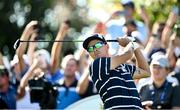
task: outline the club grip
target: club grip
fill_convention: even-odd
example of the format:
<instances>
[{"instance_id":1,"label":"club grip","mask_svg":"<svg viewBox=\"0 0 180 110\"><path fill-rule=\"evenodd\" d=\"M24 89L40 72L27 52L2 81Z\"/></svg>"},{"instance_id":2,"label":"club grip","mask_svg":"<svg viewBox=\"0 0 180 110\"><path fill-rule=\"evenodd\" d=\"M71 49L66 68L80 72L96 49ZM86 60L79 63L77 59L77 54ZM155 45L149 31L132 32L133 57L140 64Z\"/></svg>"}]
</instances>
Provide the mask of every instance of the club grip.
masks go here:
<instances>
[{"instance_id":1,"label":"club grip","mask_svg":"<svg viewBox=\"0 0 180 110\"><path fill-rule=\"evenodd\" d=\"M119 42L116 40L105 40L108 42Z\"/></svg>"}]
</instances>

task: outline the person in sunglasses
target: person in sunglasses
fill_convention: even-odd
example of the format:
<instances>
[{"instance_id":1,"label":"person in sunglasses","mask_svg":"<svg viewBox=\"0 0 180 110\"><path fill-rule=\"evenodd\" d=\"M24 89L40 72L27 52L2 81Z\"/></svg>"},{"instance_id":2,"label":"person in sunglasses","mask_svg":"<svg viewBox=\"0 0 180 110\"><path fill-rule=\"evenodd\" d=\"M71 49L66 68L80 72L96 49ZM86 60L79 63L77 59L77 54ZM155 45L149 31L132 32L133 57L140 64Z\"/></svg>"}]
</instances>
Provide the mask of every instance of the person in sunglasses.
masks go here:
<instances>
[{"instance_id":1,"label":"person in sunglasses","mask_svg":"<svg viewBox=\"0 0 180 110\"><path fill-rule=\"evenodd\" d=\"M117 39L119 44L124 47L123 54L114 56L110 56L108 52L109 50L109 46L103 36L99 34L93 34L93 35L87 38L83 43L83 47L87 50L89 54L94 60L91 65L90 68L90 75L95 86L103 102L105 110L106 109L142 109L142 105L140 100L139 95L134 82L133 79L137 79L147 77L151 76L150 75L150 71L149 66L141 52L139 46L138 48L138 44L132 42L129 38L125 37L122 37ZM133 52L135 56L137 61L137 67L132 64L127 64L127 61L133 56Z\"/></svg>"}]
</instances>

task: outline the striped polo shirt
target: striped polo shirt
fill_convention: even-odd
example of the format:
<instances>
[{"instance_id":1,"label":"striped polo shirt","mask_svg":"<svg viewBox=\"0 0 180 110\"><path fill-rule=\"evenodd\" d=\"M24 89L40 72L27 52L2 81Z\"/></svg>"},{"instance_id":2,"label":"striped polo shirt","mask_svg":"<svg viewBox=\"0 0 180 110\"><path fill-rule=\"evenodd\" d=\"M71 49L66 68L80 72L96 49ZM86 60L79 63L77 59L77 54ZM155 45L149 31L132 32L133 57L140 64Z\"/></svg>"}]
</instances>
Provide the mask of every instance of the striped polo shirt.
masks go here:
<instances>
[{"instance_id":1,"label":"striped polo shirt","mask_svg":"<svg viewBox=\"0 0 180 110\"><path fill-rule=\"evenodd\" d=\"M136 69L137 68L133 65L127 64L121 64L117 67L114 69L110 70L110 58L99 58L95 60L94 61L90 67L90 75L99 94L104 104L104 108L108 110L111 109L143 109L140 107L142 107L138 92L136 88L135 84L132 78L133 75Z\"/></svg>"}]
</instances>

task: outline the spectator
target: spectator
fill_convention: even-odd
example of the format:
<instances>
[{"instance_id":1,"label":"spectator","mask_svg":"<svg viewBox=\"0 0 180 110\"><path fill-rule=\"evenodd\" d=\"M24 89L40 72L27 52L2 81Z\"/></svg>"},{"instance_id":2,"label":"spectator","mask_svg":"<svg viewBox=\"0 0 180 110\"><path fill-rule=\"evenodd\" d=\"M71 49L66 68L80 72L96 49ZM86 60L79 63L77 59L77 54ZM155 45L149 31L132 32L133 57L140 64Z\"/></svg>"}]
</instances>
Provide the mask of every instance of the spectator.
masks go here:
<instances>
[{"instance_id":1,"label":"spectator","mask_svg":"<svg viewBox=\"0 0 180 110\"><path fill-rule=\"evenodd\" d=\"M168 59L164 56L157 56L157 57L153 59L150 65L151 72L152 74L151 79L152 77L152 82L143 86L140 90L140 95L142 102L143 105L145 109L169 109L178 108L180 107L180 103L176 100L180 99L180 94L179 96L180 88L176 84L172 83L167 80L168 70Z\"/></svg>"},{"instance_id":2,"label":"spectator","mask_svg":"<svg viewBox=\"0 0 180 110\"><path fill-rule=\"evenodd\" d=\"M2 65L0 65L0 95L1 103L5 103L6 104L6 108L5 105L0 105L0 108L12 109L16 109L16 89L10 84L9 79L9 73L6 68Z\"/></svg>"},{"instance_id":3,"label":"spectator","mask_svg":"<svg viewBox=\"0 0 180 110\"><path fill-rule=\"evenodd\" d=\"M84 79L82 76L79 82L78 81L75 75L76 70L77 72L78 67L78 63L74 58L73 56L68 55L65 57L69 57L66 64L64 71L64 78L62 78L58 84L59 84L59 94L57 98L57 108L59 109L63 109L67 107L69 105L80 99L83 97L88 96L93 94L93 86L91 82L90 83L88 79L82 80ZM85 74L84 72L83 74Z\"/></svg>"},{"instance_id":4,"label":"spectator","mask_svg":"<svg viewBox=\"0 0 180 110\"><path fill-rule=\"evenodd\" d=\"M58 82L59 88L59 94L57 98L57 108L59 109L63 109L67 107L69 105L80 99L83 97L88 96L93 94L93 88L92 82L90 82L86 76L86 75L82 77L79 82L75 74L76 73L78 69L78 65L79 65L77 60L75 59L73 55L68 55L63 58L67 60L62 60L63 62L63 67L62 65L64 72L64 77ZM51 71L56 71L59 67L59 57L61 53L62 43L63 42L55 42L52 48L52 57L51 62L52 60L52 65L54 65ZM63 40L65 36L64 35L66 32L68 28L68 25L65 23L63 23L60 28L60 29L56 38L56 40ZM90 89L91 87L92 89Z\"/></svg>"},{"instance_id":5,"label":"spectator","mask_svg":"<svg viewBox=\"0 0 180 110\"><path fill-rule=\"evenodd\" d=\"M149 23L148 22L148 18L145 13L144 8L141 14L139 15L142 15L143 20L145 21L146 25L143 25L145 24L141 22L134 19L133 15L135 12L135 6L133 2L131 1L133 0L121 0L121 4L123 5L124 10L122 11L118 11L112 14L112 15L108 21L106 25L107 27L107 34L110 34L111 38L109 39L116 39L117 37L121 37L125 35L125 32L123 30L124 25L127 21L132 20L134 20L137 27L137 31L141 33L141 36L142 44L145 45L148 39L148 27ZM110 47L111 48L116 50L115 53L111 53L113 54L117 54L119 50L117 49L119 49L119 45L113 44L111 44ZM116 16L118 16L121 15L120 19L116 20L111 19L115 17Z\"/></svg>"},{"instance_id":6,"label":"spectator","mask_svg":"<svg viewBox=\"0 0 180 110\"><path fill-rule=\"evenodd\" d=\"M69 105L80 99L83 97L94 94L91 88L93 88L92 82L89 82L89 80L81 80L81 82L78 82L78 80L75 75L75 74L78 69L78 62L74 57L73 55L68 55L64 57L65 61L63 64L64 65L62 69L64 70L63 77L60 79L59 77L54 77L54 75L56 76L56 71L59 71L59 58L61 54L61 52L62 42L55 42L53 45L51 55L51 60L49 54L43 54L47 52L45 50L41 50L37 52L35 52L36 57L33 58L33 62L25 76L23 78L20 84L19 91L23 93L24 88L28 85L28 80L34 78L32 77L36 75L37 72L37 76L43 75L39 73L43 73L46 79L56 86L57 86L58 93L57 97L55 96L51 97L52 101L45 100L44 104L40 103L41 108L52 108L63 109L67 107ZM62 23L62 24L57 35L56 40L63 40L67 31L68 27L67 23ZM55 79L54 81L52 77L56 78ZM46 76L49 75L49 77Z\"/></svg>"}]
</instances>

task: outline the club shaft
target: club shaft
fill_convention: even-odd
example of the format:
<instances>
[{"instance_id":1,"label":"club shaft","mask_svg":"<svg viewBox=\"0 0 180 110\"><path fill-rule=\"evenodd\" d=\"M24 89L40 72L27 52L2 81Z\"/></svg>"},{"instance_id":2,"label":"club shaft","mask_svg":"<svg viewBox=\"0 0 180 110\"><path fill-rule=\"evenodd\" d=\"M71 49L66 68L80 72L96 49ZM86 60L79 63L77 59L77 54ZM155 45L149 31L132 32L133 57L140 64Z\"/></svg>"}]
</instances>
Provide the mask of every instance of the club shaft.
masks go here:
<instances>
[{"instance_id":1,"label":"club shaft","mask_svg":"<svg viewBox=\"0 0 180 110\"><path fill-rule=\"evenodd\" d=\"M32 40L34 41L28 40L29 41L20 40L20 42L83 42L83 40ZM105 40L108 42L119 42L116 40Z\"/></svg>"},{"instance_id":2,"label":"club shaft","mask_svg":"<svg viewBox=\"0 0 180 110\"><path fill-rule=\"evenodd\" d=\"M53 42L51 43L56 42L85 42L82 40L25 40L27 41L18 39L14 44L13 48L14 46L14 49L17 49L19 46L21 42ZM108 42L119 42L116 40L105 40Z\"/></svg>"}]
</instances>

